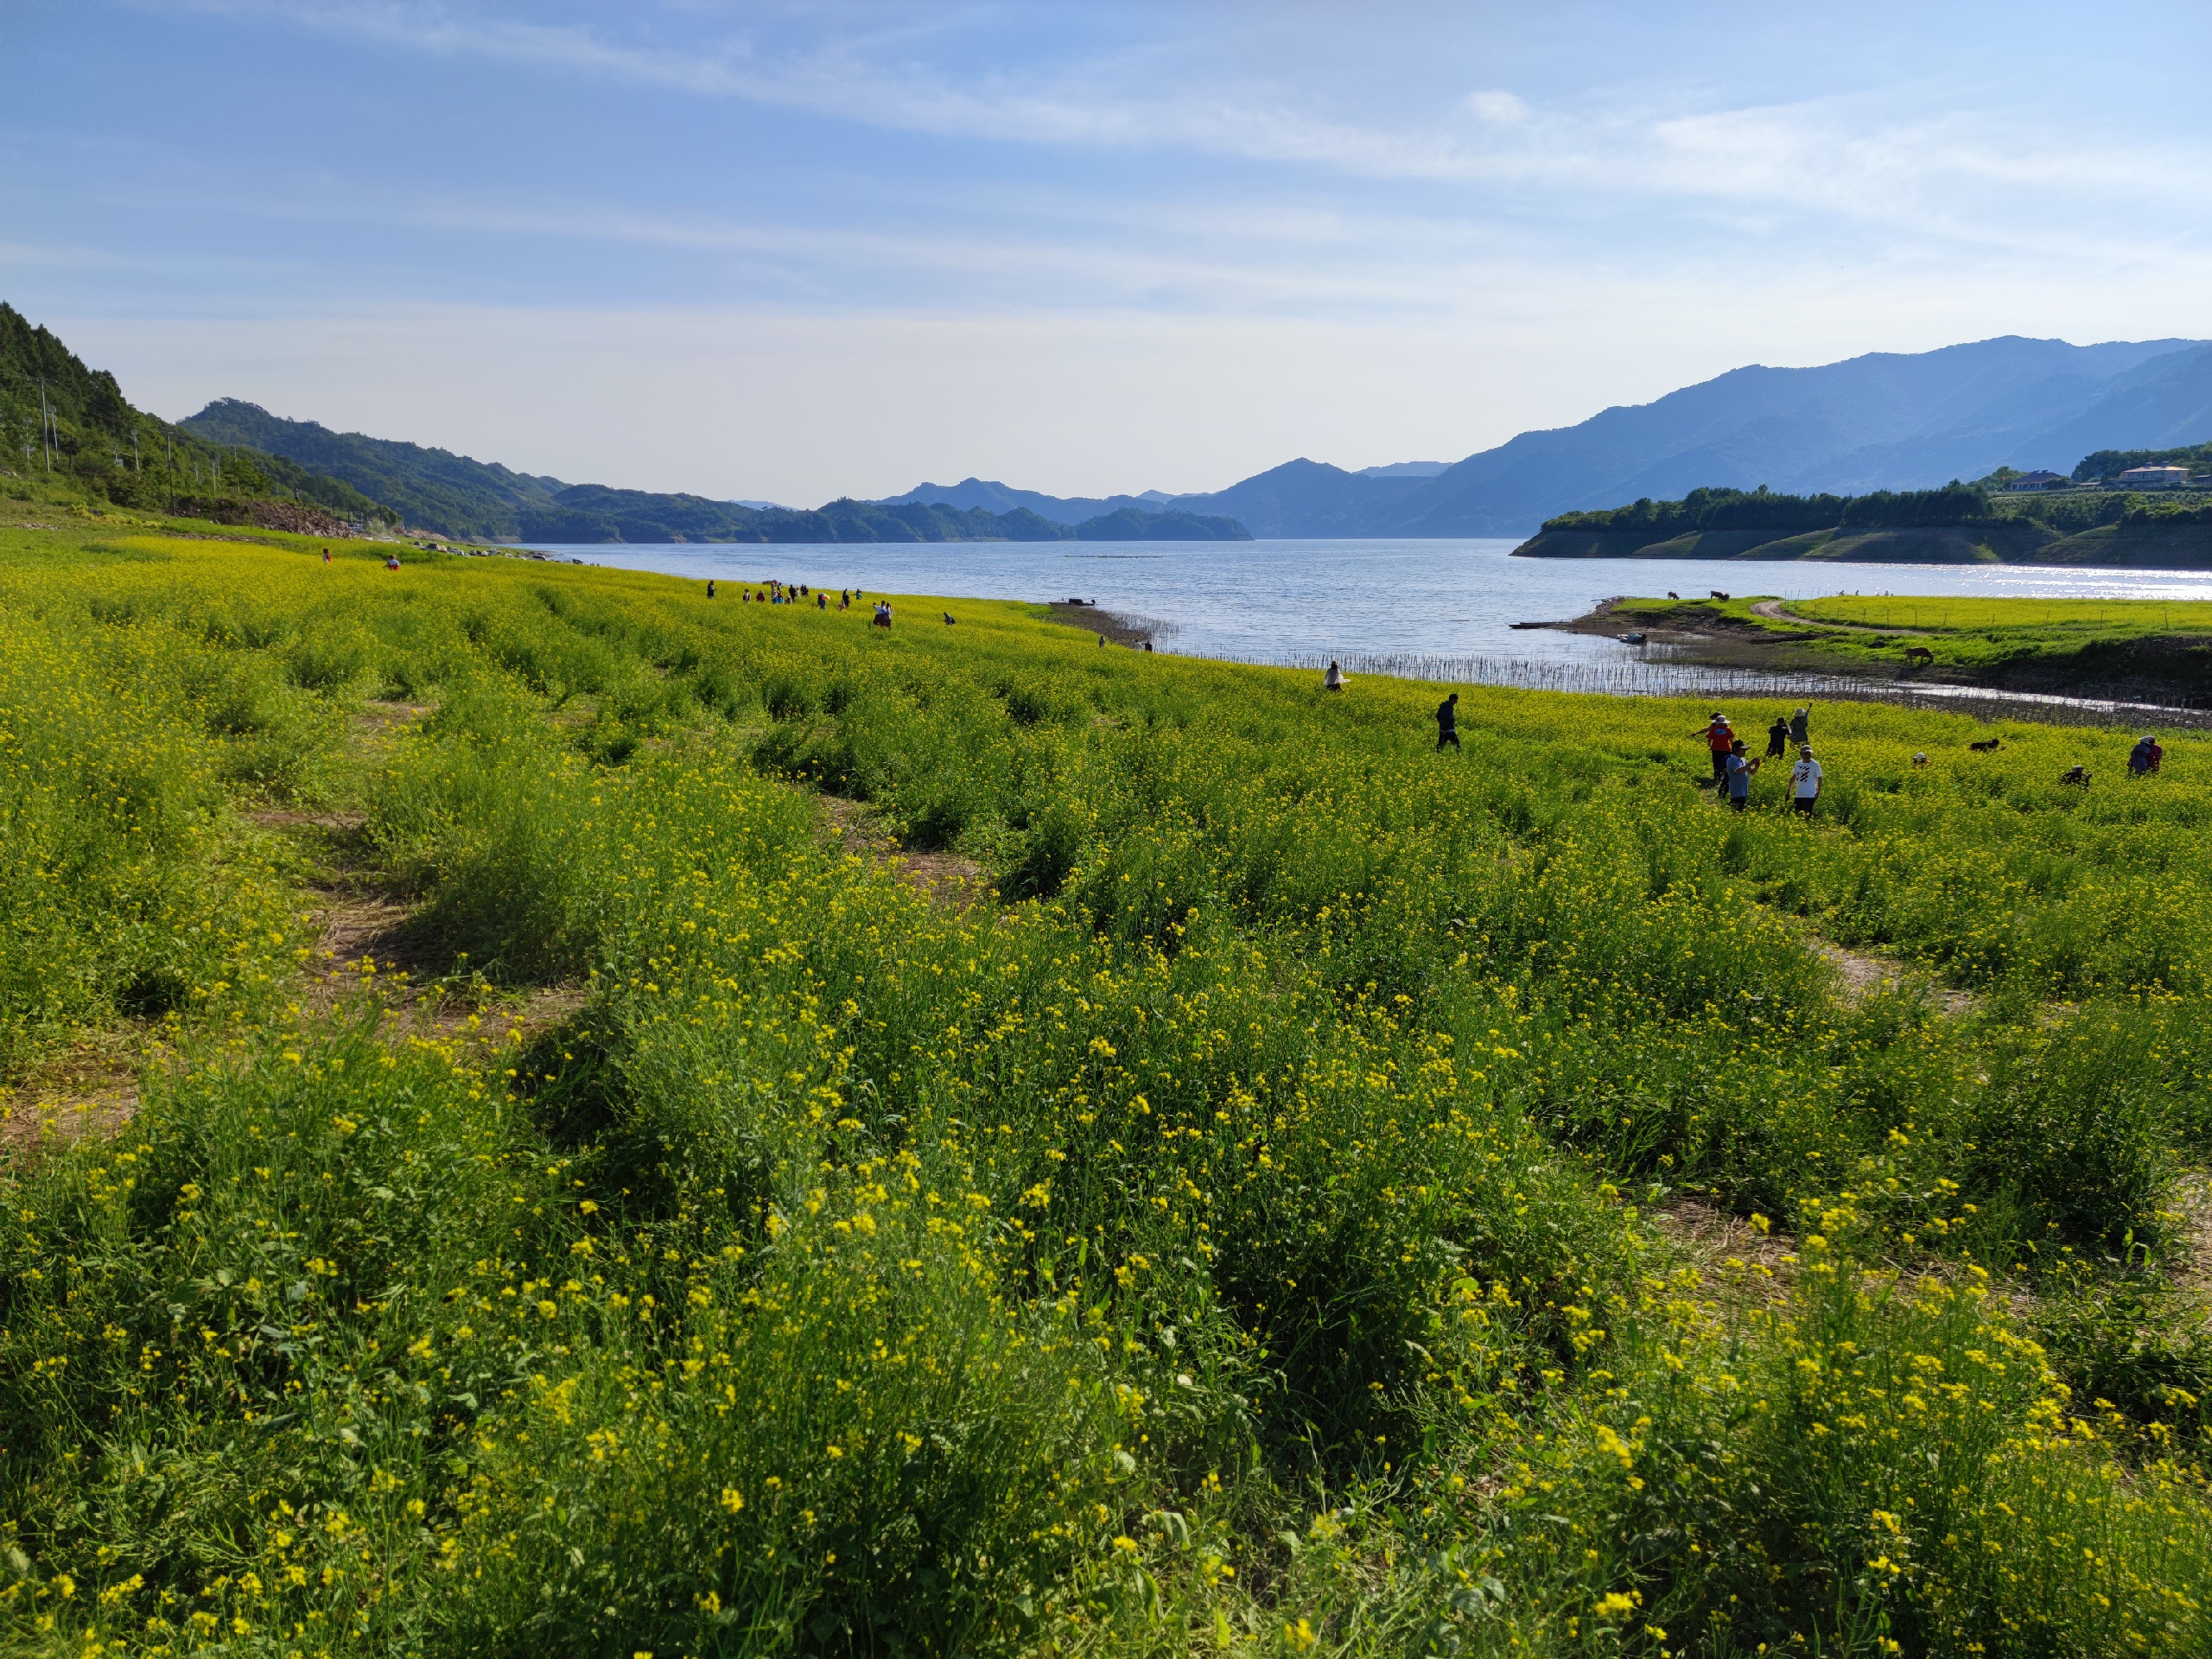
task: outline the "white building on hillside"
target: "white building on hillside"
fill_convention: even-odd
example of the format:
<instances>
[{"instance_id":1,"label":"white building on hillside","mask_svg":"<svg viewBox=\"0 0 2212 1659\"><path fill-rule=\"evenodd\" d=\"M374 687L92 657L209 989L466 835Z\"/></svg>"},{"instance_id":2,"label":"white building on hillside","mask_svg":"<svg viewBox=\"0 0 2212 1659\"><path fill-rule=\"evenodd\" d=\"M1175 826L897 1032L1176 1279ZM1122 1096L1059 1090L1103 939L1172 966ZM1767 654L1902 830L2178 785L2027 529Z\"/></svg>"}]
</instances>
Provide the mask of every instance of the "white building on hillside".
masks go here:
<instances>
[{"instance_id":1,"label":"white building on hillside","mask_svg":"<svg viewBox=\"0 0 2212 1659\"><path fill-rule=\"evenodd\" d=\"M2145 466L2127 469L2120 474L2115 482L2120 488L2134 490L2186 487L2190 475L2187 467L2179 466Z\"/></svg>"}]
</instances>

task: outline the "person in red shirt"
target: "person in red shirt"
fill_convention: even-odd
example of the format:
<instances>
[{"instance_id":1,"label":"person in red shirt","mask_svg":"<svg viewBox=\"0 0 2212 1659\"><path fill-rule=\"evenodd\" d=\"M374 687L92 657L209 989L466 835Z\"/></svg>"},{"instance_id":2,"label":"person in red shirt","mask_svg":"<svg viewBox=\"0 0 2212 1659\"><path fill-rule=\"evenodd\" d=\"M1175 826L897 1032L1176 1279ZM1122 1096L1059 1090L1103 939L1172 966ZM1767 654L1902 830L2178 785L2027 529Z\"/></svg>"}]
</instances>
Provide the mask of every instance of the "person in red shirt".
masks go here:
<instances>
[{"instance_id":1,"label":"person in red shirt","mask_svg":"<svg viewBox=\"0 0 2212 1659\"><path fill-rule=\"evenodd\" d=\"M1719 711L1713 711L1707 726L1692 735L1702 734L1707 739L1710 753L1713 783L1717 787L1725 785L1727 775L1726 762L1735 740L1734 734L1725 716Z\"/></svg>"}]
</instances>

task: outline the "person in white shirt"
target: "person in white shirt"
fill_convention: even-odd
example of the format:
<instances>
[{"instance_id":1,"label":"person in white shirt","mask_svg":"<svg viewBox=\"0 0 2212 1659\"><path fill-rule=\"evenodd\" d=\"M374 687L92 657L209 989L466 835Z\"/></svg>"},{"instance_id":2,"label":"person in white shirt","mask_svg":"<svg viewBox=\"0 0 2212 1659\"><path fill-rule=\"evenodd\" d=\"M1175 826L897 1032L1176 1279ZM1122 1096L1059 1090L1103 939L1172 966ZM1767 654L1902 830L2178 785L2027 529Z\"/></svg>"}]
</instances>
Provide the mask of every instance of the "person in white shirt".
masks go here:
<instances>
[{"instance_id":1,"label":"person in white shirt","mask_svg":"<svg viewBox=\"0 0 2212 1659\"><path fill-rule=\"evenodd\" d=\"M1800 747L1800 758L1792 771L1792 789L1795 810L1801 814L1812 814L1821 787L1822 770L1808 743Z\"/></svg>"}]
</instances>

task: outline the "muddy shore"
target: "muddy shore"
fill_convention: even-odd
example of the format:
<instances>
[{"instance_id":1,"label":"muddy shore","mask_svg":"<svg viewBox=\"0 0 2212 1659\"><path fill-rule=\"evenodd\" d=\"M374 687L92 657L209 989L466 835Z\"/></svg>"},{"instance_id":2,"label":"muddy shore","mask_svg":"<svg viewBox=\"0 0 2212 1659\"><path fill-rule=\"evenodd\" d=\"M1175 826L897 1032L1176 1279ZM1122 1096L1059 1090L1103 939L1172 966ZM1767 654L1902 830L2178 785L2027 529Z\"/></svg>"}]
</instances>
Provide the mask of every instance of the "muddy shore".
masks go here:
<instances>
[{"instance_id":1,"label":"muddy shore","mask_svg":"<svg viewBox=\"0 0 2212 1659\"><path fill-rule=\"evenodd\" d=\"M1086 602L1065 600L1047 602L1051 620L1104 637L1109 644L1141 649L1173 631L1168 626L1147 618L1110 611Z\"/></svg>"}]
</instances>

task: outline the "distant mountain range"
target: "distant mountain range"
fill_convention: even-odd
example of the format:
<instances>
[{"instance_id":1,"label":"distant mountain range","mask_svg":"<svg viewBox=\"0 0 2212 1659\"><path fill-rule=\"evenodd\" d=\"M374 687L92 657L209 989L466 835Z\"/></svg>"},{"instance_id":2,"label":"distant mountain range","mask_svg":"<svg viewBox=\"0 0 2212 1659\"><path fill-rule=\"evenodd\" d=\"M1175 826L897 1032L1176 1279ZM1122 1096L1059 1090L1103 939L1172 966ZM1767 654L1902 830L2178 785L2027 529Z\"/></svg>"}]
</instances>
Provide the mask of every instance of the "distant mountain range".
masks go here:
<instances>
[{"instance_id":1,"label":"distant mountain range","mask_svg":"<svg viewBox=\"0 0 2212 1659\"><path fill-rule=\"evenodd\" d=\"M1352 472L1301 458L1211 493L1063 499L970 478L954 486L922 486L893 501L983 505L1001 501L1065 523L1120 504L1231 516L1263 537L1524 536L1560 512L1680 496L1700 486L1853 494L1883 489L1918 489L1986 475L2000 466L2067 471L2092 449L2163 448L2212 439L2212 343L2179 340L2088 346L2009 336L1916 354L1874 353L1810 369L1741 368L1642 405L1612 408L1573 427L1527 433L1454 464L1414 462Z\"/></svg>"},{"instance_id":2,"label":"distant mountain range","mask_svg":"<svg viewBox=\"0 0 2212 1659\"><path fill-rule=\"evenodd\" d=\"M1144 501L1103 503L1076 519L1041 516L1016 501L964 503L937 501L875 503L843 499L809 511L566 482L411 443L334 432L315 423L285 419L242 400L220 398L179 424L181 430L210 442L248 450L340 482L412 526L454 538L571 543L739 542L752 543L1251 539L1244 527L1230 520Z\"/></svg>"},{"instance_id":3,"label":"distant mountain range","mask_svg":"<svg viewBox=\"0 0 2212 1659\"><path fill-rule=\"evenodd\" d=\"M1810 369L1741 368L1642 405L1611 408L1572 427L1526 433L1455 463L1413 461L1352 471L1300 458L1213 493L1063 498L972 477L873 502L843 499L811 511L569 483L417 445L340 433L226 398L181 423L177 433L275 458L293 470L302 493L346 491L382 504L407 523L454 537L559 542L777 541L1522 537L1560 513L1681 497L1698 486L1853 495L1986 476L1999 467L2066 472L2088 452L2166 449L2212 439L2212 343L2176 339L2086 346L2010 336L1915 354L1874 353Z\"/></svg>"}]
</instances>

